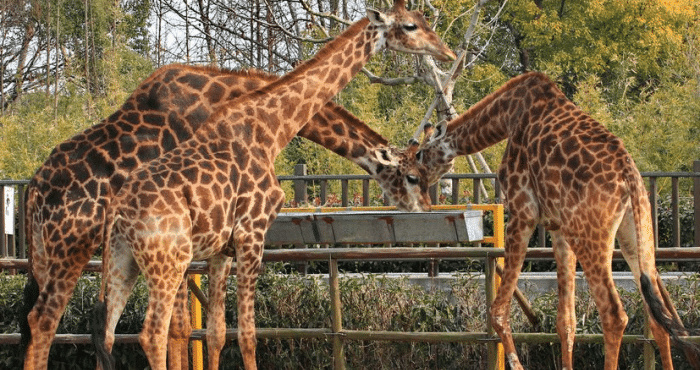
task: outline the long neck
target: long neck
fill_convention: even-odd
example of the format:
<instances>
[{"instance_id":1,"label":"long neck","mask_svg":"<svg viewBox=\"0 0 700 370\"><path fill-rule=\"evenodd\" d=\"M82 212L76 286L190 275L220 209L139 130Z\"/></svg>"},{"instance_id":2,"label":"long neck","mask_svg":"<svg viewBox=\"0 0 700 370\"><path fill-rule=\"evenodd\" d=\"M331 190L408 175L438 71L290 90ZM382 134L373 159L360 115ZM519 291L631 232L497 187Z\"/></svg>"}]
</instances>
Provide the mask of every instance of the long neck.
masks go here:
<instances>
[{"instance_id":1,"label":"long neck","mask_svg":"<svg viewBox=\"0 0 700 370\"><path fill-rule=\"evenodd\" d=\"M531 121L540 117L544 111L552 107L554 100L565 98L563 94L547 77L539 73L527 73L512 79L503 86L479 102L447 125L445 140L455 156L472 154L491 146L513 135Z\"/></svg>"},{"instance_id":2,"label":"long neck","mask_svg":"<svg viewBox=\"0 0 700 370\"><path fill-rule=\"evenodd\" d=\"M362 19L354 24L335 39L322 48L314 57L280 79L248 95L243 104L234 103L235 109L243 114L230 116L234 121L250 115L261 121L271 132L273 142L277 144L263 148L274 158L282 149L312 117L358 73L374 52L376 43L380 35L376 28L370 24L368 19ZM253 104L254 108L246 107L246 103ZM241 102L240 98L234 102Z\"/></svg>"},{"instance_id":3,"label":"long neck","mask_svg":"<svg viewBox=\"0 0 700 370\"><path fill-rule=\"evenodd\" d=\"M379 164L376 153L389 147L387 140L382 136L374 131L362 121L340 106L330 102L299 131L298 135L314 142L355 163L369 173L374 175Z\"/></svg>"},{"instance_id":4,"label":"long neck","mask_svg":"<svg viewBox=\"0 0 700 370\"><path fill-rule=\"evenodd\" d=\"M211 114L231 101L245 94L261 88L279 79L280 77L255 70L228 70L205 66L169 65L158 70L142 85L130 100L132 109L136 108L138 101L150 99L153 107L148 109L148 114L161 114L163 123L169 122L168 117L171 112L184 119L177 121L189 127L180 127L176 134L185 138L192 135ZM389 148L387 140L345 109L329 101L297 134L320 145L353 162L373 175L378 166L376 152Z\"/></svg>"}]
</instances>

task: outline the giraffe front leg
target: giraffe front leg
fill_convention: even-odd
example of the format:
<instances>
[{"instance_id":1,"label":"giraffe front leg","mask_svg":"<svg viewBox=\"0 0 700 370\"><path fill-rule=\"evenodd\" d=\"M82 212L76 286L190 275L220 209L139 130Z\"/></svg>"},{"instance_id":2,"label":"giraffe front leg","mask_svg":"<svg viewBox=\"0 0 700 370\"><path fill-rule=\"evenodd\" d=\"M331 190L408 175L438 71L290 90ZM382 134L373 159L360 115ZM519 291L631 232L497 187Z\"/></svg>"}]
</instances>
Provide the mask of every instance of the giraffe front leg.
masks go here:
<instances>
[{"instance_id":1,"label":"giraffe front leg","mask_svg":"<svg viewBox=\"0 0 700 370\"><path fill-rule=\"evenodd\" d=\"M238 343L243 359L244 365L246 370L252 370L257 369L255 353L256 341L254 307L255 284L261 267L263 240L258 240L252 242L237 246L236 251L236 265L238 308Z\"/></svg>"},{"instance_id":2,"label":"giraffe front leg","mask_svg":"<svg viewBox=\"0 0 700 370\"><path fill-rule=\"evenodd\" d=\"M181 369L185 370L189 369L189 338L192 332L192 328L190 322L190 314L188 306L188 300L187 277L184 277L180 286L176 296L168 334L168 363L170 369Z\"/></svg>"},{"instance_id":3,"label":"giraffe front leg","mask_svg":"<svg viewBox=\"0 0 700 370\"><path fill-rule=\"evenodd\" d=\"M507 361L511 369L521 369L523 368L518 358L512 335L509 321L510 317L510 304L524 260L528 241L534 230L534 222L527 222L521 221L516 217L511 216L507 228L506 249L502 281L490 310L491 320L494 329L501 339L504 349L504 353Z\"/></svg>"},{"instance_id":4,"label":"giraffe front leg","mask_svg":"<svg viewBox=\"0 0 700 370\"><path fill-rule=\"evenodd\" d=\"M209 260L210 271L209 276L209 296L207 320L207 348L209 369L219 369L220 355L226 341L225 304L227 278L230 272L232 258L221 255Z\"/></svg>"},{"instance_id":5,"label":"giraffe front leg","mask_svg":"<svg viewBox=\"0 0 700 370\"><path fill-rule=\"evenodd\" d=\"M557 323L556 327L561 343L562 357L561 361L562 369L573 370L573 351L576 326L575 301L575 285L576 257L560 231L549 232L552 238L554 253L557 265L558 300Z\"/></svg>"}]
</instances>

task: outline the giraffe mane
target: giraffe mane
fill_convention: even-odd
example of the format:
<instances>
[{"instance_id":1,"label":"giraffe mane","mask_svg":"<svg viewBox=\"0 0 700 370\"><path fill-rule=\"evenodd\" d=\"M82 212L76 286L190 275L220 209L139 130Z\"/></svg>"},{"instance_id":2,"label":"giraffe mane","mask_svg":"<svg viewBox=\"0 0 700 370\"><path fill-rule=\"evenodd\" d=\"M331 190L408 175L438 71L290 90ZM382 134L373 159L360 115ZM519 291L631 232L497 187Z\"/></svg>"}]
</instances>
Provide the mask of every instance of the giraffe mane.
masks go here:
<instances>
[{"instance_id":1,"label":"giraffe mane","mask_svg":"<svg viewBox=\"0 0 700 370\"><path fill-rule=\"evenodd\" d=\"M339 46L345 43L351 36L349 35L354 35L369 24L369 19L365 17L353 24L348 28L318 51L314 57L302 63L296 68L280 78L257 91L257 92L262 94L274 89L280 85L286 85L303 74L309 69L317 65L319 61L328 59L329 54L336 52Z\"/></svg>"},{"instance_id":2,"label":"giraffe mane","mask_svg":"<svg viewBox=\"0 0 700 370\"><path fill-rule=\"evenodd\" d=\"M447 130L450 131L455 127L459 126L465 121L473 117L476 112L480 112L506 91L512 89L514 86L521 85L523 81L529 79L538 80L542 83L553 86L558 90L555 84L545 75L539 72L527 72L511 79L501 87L488 95L478 102L470 107L467 111L462 114L448 123Z\"/></svg>"}]
</instances>

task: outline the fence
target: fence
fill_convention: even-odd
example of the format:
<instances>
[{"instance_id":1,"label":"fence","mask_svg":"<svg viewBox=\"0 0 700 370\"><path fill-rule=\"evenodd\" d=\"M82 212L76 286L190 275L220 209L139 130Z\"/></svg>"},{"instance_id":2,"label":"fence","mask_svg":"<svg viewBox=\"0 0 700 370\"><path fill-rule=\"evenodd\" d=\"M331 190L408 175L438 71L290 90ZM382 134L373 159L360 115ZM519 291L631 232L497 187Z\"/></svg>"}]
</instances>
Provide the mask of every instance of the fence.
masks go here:
<instances>
[{"instance_id":1,"label":"fence","mask_svg":"<svg viewBox=\"0 0 700 370\"><path fill-rule=\"evenodd\" d=\"M487 344L489 357L488 365L490 369L502 368L503 355L498 352L498 338L494 336L492 331L471 333L407 333L346 330L341 327L339 319L342 311L339 302L338 277L338 260L356 260L481 258L485 260L486 288L487 301L491 302L495 293L497 270L497 259L503 256L503 248L487 248L444 247L440 248L351 248L272 250L265 251L264 261L329 261L329 282L331 289L332 327L317 329L295 329L283 328L258 330L258 338L331 338L333 345L334 368L344 368L343 350L344 342L358 340L457 342ZM654 220L655 233L658 241L658 185L661 179L669 178L671 183L672 245L657 250L657 259L673 261L700 259L700 248L680 248L681 234L679 211L681 181L692 181L694 209L694 245L700 244L700 161L695 161L694 172L655 173L642 173L648 180ZM319 176L280 176L280 182L291 181L294 186L294 199L296 203L304 203L312 193L322 199L327 199L328 181L341 181L340 207L352 206L349 195L350 181L360 181L362 190L361 205L370 206L370 177L361 175ZM26 269L24 231L19 220L24 220L22 203L27 181L0 181L0 194L4 194L4 187L12 188L17 197L11 217L16 221L12 235L4 235L0 240L0 269ZM431 191L434 202L460 203L462 193L471 194L473 203L479 203L484 198L498 202L500 198L497 184L492 187L490 198L479 190L485 181L495 179L495 175L449 174L444 177L452 187L446 195L435 187ZM654 368L654 347L644 335L624 335L623 343L642 343L645 347L645 368ZM513 339L517 342L540 343L555 343L560 340L556 334L541 333L515 334ZM526 258L553 259L551 250L544 248L545 242L544 233L540 233L540 248L530 249ZM89 335L58 335L55 343L89 343ZM602 334L577 335L577 342L591 342L602 343ZM0 344L19 343L19 334L2 334L0 338ZM122 335L117 338L118 343L137 342L137 335ZM204 337L204 330L195 330L192 339L201 341ZM191 273L203 273L203 264L193 264ZM99 263L89 263L88 270L99 271ZM228 330L227 338L236 339L236 330ZM5 219L0 216L0 230L5 230ZM497 241L499 230L496 226L493 238L490 242ZM502 208L496 205L481 209L497 210ZM463 191L467 182L471 182L471 190ZM6 209L6 199L3 195L1 209ZM700 343L700 337L690 337L692 341ZM613 258L622 259L618 251ZM684 187L691 188L688 183Z\"/></svg>"}]
</instances>

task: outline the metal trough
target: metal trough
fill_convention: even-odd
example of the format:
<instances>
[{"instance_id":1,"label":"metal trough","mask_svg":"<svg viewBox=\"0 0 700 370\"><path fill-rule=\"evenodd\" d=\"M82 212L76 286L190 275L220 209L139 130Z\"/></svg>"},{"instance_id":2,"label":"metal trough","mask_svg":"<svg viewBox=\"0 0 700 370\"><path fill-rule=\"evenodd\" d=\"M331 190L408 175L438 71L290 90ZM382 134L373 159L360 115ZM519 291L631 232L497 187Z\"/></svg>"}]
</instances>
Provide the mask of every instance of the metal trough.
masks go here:
<instances>
[{"instance_id":1,"label":"metal trough","mask_svg":"<svg viewBox=\"0 0 700 370\"><path fill-rule=\"evenodd\" d=\"M412 213L395 211L354 211L318 212L292 212L280 213L266 235L266 244L271 245L300 244L376 244L399 243L452 243L482 241L484 237L482 211L470 210L419 212Z\"/></svg>"}]
</instances>

